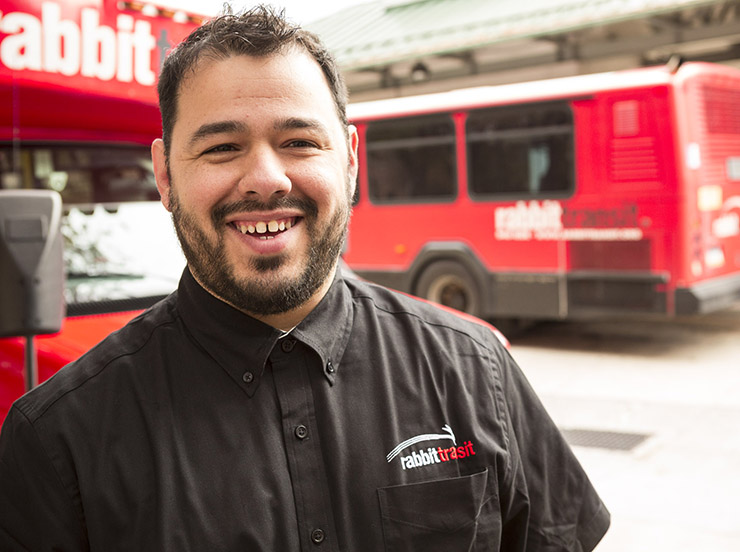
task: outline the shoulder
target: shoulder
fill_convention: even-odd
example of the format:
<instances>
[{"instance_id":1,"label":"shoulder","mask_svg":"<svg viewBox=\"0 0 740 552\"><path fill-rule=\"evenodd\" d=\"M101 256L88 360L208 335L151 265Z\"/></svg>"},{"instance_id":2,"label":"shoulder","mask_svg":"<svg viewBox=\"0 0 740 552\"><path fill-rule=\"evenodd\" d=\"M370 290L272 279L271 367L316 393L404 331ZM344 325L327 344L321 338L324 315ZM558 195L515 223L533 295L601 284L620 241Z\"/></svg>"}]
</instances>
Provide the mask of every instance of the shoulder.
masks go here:
<instances>
[{"instance_id":1,"label":"shoulder","mask_svg":"<svg viewBox=\"0 0 740 552\"><path fill-rule=\"evenodd\" d=\"M177 318L177 291L156 304L133 319L120 329L112 333L78 359L67 365L47 381L18 399L13 405L32 423L59 401L81 389L93 381L108 380L114 367L137 357L152 341L156 341L163 330L173 325Z\"/></svg>"},{"instance_id":2,"label":"shoulder","mask_svg":"<svg viewBox=\"0 0 740 552\"><path fill-rule=\"evenodd\" d=\"M508 349L508 341L494 326L480 319L440 305L366 281L347 277L345 281L351 293L355 304L367 314L384 319L398 325L423 331L450 335L459 339L469 339L487 347Z\"/></svg>"}]
</instances>

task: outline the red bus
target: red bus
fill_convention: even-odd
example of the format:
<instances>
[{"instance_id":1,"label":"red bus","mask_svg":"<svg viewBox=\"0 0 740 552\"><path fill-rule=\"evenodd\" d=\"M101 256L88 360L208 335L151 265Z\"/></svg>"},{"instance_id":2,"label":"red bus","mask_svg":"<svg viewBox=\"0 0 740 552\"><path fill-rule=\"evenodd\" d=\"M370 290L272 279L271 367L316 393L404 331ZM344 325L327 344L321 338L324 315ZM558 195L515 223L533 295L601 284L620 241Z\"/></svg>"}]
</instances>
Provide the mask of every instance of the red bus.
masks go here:
<instances>
[{"instance_id":1,"label":"red bus","mask_svg":"<svg viewBox=\"0 0 740 552\"><path fill-rule=\"evenodd\" d=\"M491 320L562 319L633 313L671 315L706 312L726 307L740 295L740 70L706 63L687 63L672 67L646 68L352 104L349 116L359 129L361 173L345 259L360 276Z\"/></svg>"},{"instance_id":2,"label":"red bus","mask_svg":"<svg viewBox=\"0 0 740 552\"><path fill-rule=\"evenodd\" d=\"M149 148L154 138L161 136L161 124L156 95L155 80L166 50L179 42L202 22L199 16L161 8L148 3L111 0L0 0L0 189L54 189L61 194L64 206L62 229L65 243L64 262L66 271L65 298L68 313L60 334L35 337L40 383L142 310L176 288L184 263L166 211L161 206L152 172ZM24 392L24 340L20 338L0 338L0 423L4 418L11 403Z\"/></svg>"}]
</instances>

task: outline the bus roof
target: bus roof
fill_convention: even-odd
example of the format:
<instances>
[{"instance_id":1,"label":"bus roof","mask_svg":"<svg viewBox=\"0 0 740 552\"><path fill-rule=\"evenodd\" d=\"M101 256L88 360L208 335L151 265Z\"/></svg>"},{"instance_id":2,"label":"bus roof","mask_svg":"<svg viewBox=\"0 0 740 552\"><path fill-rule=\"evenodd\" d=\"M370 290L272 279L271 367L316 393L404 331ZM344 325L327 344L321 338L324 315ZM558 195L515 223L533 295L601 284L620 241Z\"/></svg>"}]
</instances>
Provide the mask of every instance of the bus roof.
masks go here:
<instances>
[{"instance_id":1,"label":"bus roof","mask_svg":"<svg viewBox=\"0 0 740 552\"><path fill-rule=\"evenodd\" d=\"M668 65L573 76L519 83L475 87L430 94L355 103L348 106L348 118L354 122L397 116L420 115L442 111L461 110L493 105L554 100L592 95L603 91L658 86L676 83L698 73L730 74L740 77L740 70L728 67L709 63L692 62L681 65L675 72Z\"/></svg>"}]
</instances>

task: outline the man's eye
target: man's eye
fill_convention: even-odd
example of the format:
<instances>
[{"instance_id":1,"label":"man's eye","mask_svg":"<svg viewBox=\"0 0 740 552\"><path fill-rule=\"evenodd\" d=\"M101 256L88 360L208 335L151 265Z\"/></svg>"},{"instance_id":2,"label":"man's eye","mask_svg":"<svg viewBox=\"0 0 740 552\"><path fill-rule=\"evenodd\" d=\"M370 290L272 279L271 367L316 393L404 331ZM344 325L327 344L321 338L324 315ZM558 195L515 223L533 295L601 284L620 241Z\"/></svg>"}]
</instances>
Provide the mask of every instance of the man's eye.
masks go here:
<instances>
[{"instance_id":1,"label":"man's eye","mask_svg":"<svg viewBox=\"0 0 740 552\"><path fill-rule=\"evenodd\" d=\"M305 140L294 140L288 143L288 147L295 148L314 148L319 147L315 143Z\"/></svg>"},{"instance_id":2,"label":"man's eye","mask_svg":"<svg viewBox=\"0 0 740 552\"><path fill-rule=\"evenodd\" d=\"M234 151L235 147L229 144L223 144L210 148L203 153L207 154L212 153L220 153L225 152Z\"/></svg>"}]
</instances>

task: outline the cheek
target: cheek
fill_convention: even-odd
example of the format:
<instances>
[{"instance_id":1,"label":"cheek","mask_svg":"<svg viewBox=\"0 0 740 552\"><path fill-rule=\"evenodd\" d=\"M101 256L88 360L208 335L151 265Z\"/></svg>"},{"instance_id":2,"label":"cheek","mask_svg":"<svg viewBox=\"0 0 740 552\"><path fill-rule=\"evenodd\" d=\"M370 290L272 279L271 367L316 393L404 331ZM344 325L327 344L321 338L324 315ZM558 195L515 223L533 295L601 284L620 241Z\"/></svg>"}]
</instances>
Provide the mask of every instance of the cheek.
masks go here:
<instances>
[{"instance_id":1,"label":"cheek","mask_svg":"<svg viewBox=\"0 0 740 552\"><path fill-rule=\"evenodd\" d=\"M333 163L328 163L324 165L314 166L311 170L305 169L292 170L288 175L295 189L314 200L319 206L320 211L325 210L334 211L340 206L348 201L347 174L346 167L339 168Z\"/></svg>"},{"instance_id":2,"label":"cheek","mask_svg":"<svg viewBox=\"0 0 740 552\"><path fill-rule=\"evenodd\" d=\"M173 176L173 186L182 204L194 211L209 211L226 197L234 187L230 182L229 175L223 171L211 169L207 170L200 170L194 167L193 170L183 170L179 176Z\"/></svg>"}]
</instances>

